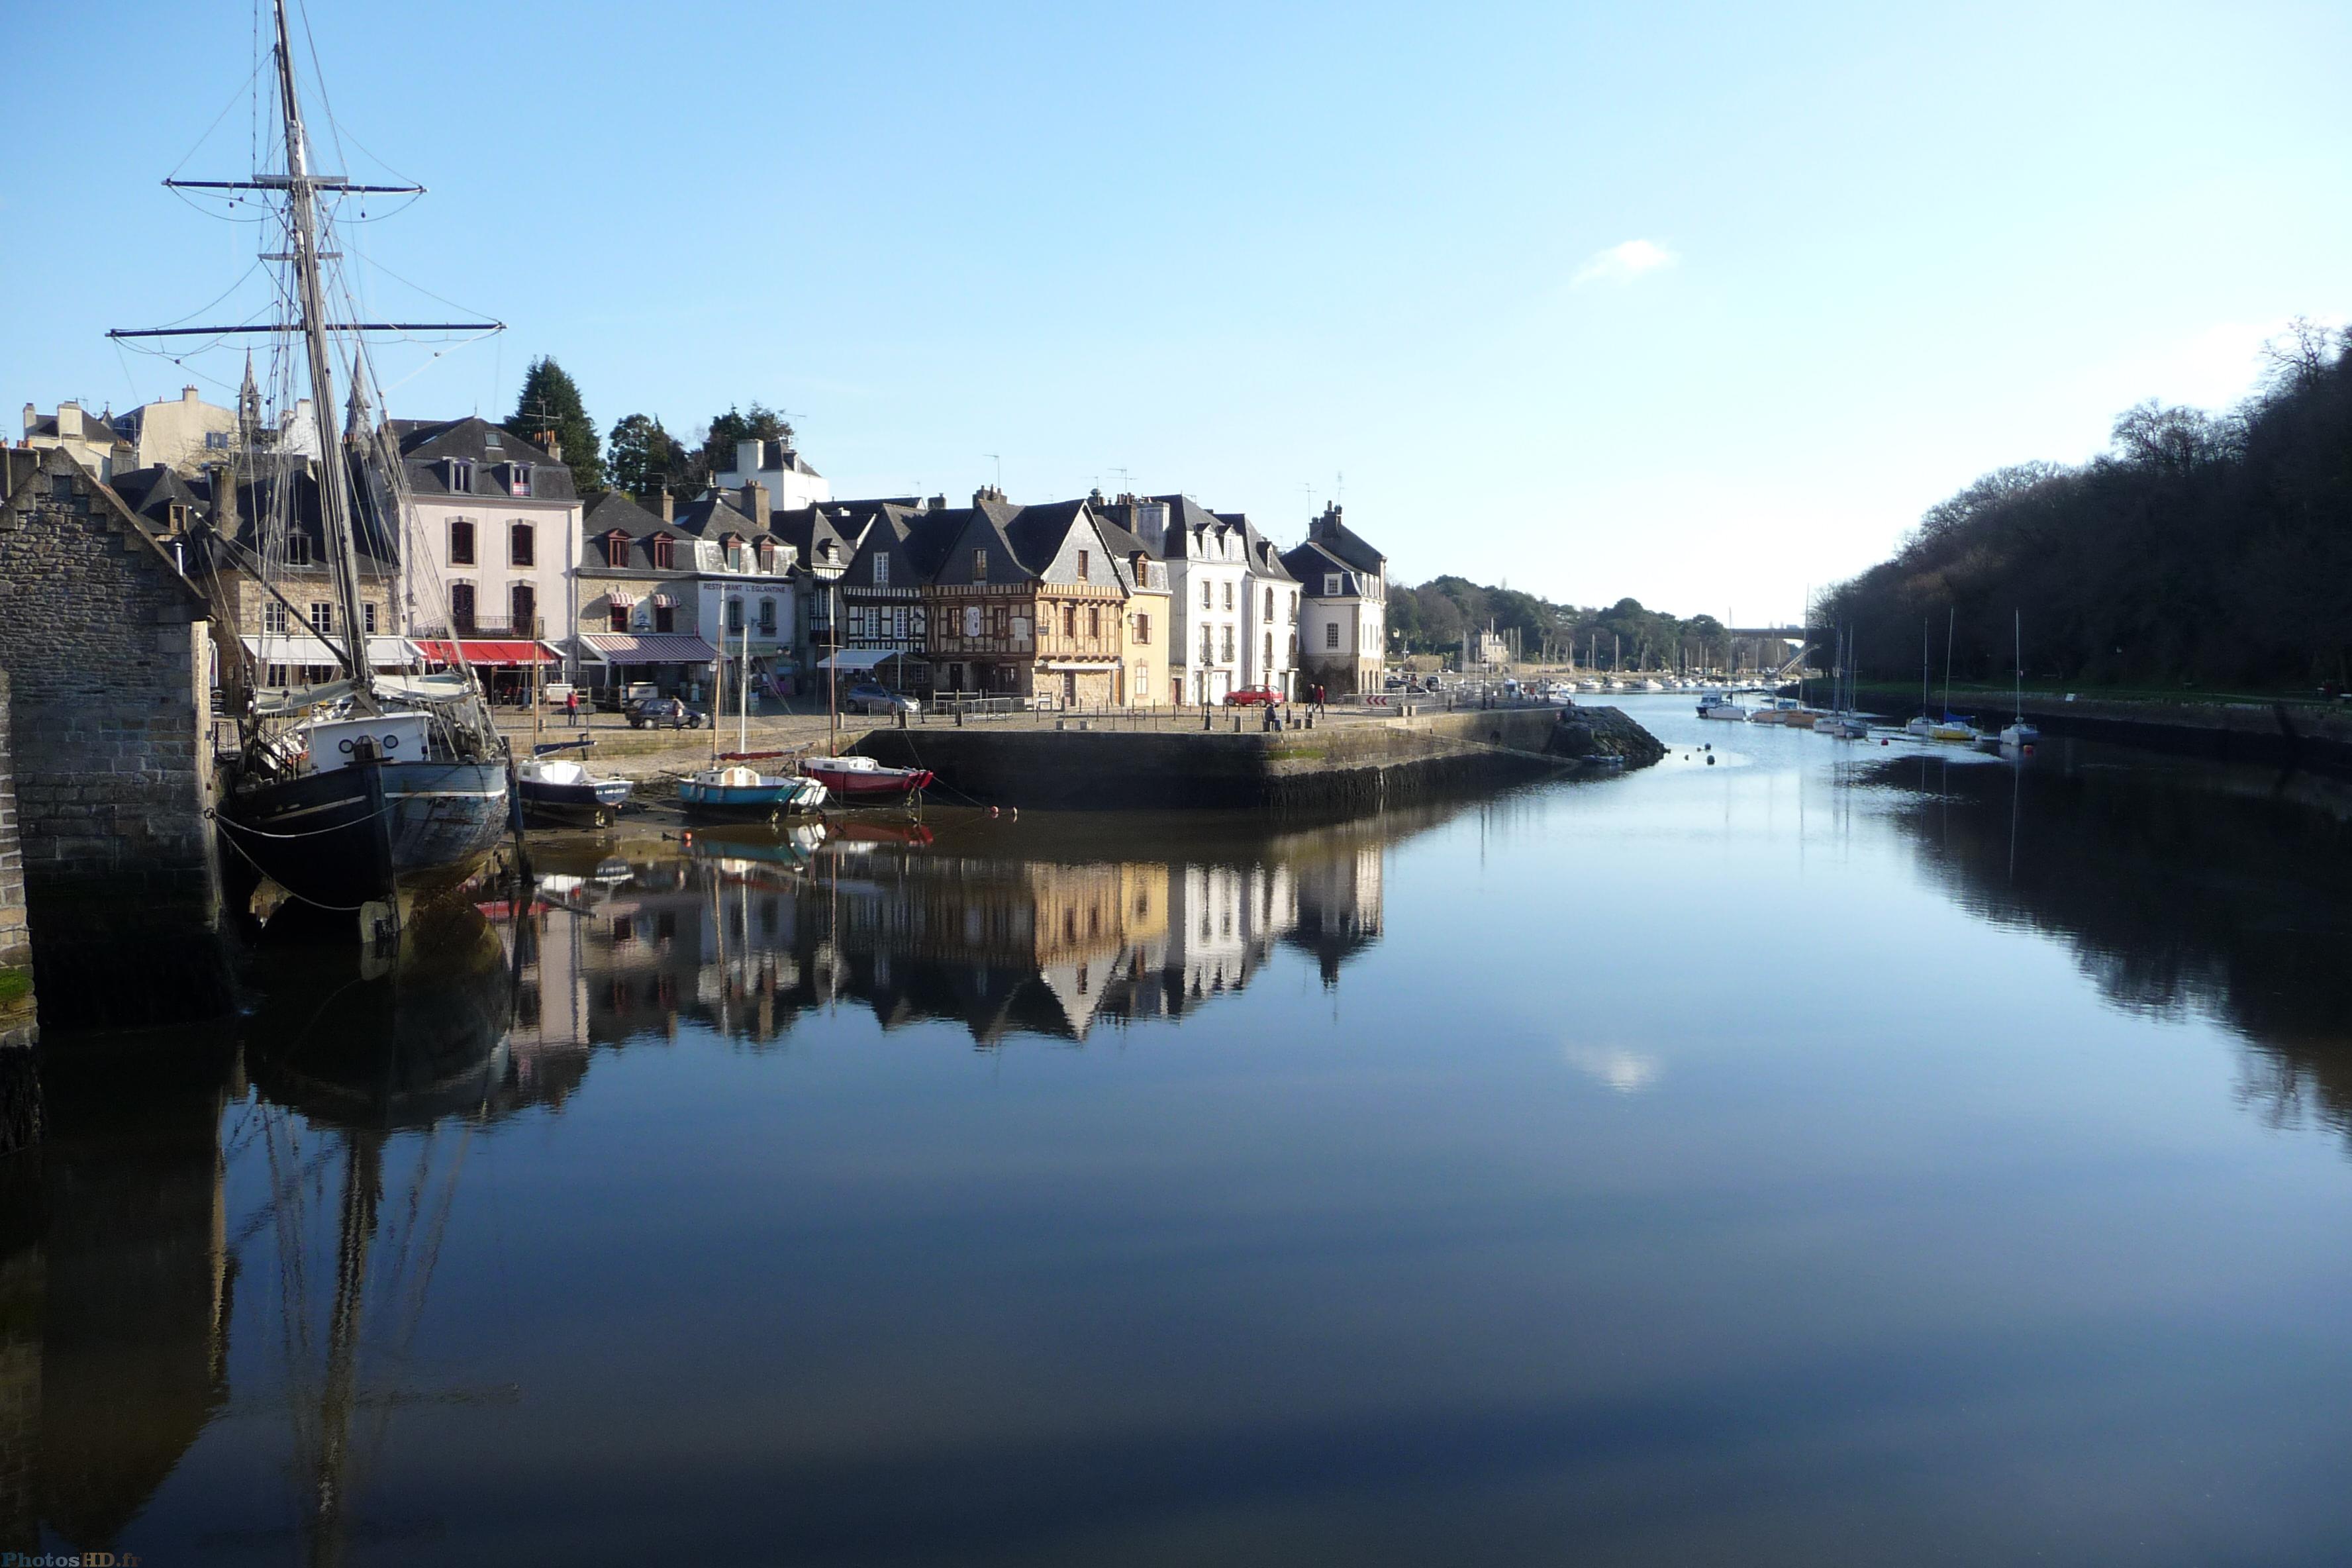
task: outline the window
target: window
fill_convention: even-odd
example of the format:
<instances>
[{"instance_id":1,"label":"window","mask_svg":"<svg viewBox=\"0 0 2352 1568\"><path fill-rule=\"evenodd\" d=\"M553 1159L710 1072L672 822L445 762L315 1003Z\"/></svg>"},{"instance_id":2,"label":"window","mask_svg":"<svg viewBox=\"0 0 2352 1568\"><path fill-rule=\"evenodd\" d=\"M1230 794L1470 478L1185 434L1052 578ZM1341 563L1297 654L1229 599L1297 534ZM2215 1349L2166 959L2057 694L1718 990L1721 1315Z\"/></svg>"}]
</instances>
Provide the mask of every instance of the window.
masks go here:
<instances>
[{"instance_id":1,"label":"window","mask_svg":"<svg viewBox=\"0 0 2352 1568\"><path fill-rule=\"evenodd\" d=\"M533 525L528 522L517 521L510 526L510 547L509 557L511 565L528 567L535 564L535 541Z\"/></svg>"},{"instance_id":2,"label":"window","mask_svg":"<svg viewBox=\"0 0 2352 1568\"><path fill-rule=\"evenodd\" d=\"M1229 611L1234 609L1235 600L1234 584L1229 581L1223 584L1223 607Z\"/></svg>"},{"instance_id":3,"label":"window","mask_svg":"<svg viewBox=\"0 0 2352 1568\"><path fill-rule=\"evenodd\" d=\"M1205 626L1201 630L1200 661L1205 665L1214 661L1213 633L1212 628Z\"/></svg>"},{"instance_id":4,"label":"window","mask_svg":"<svg viewBox=\"0 0 2352 1568\"><path fill-rule=\"evenodd\" d=\"M1222 661L1229 663L1234 659L1234 631L1233 626L1227 625L1222 628L1221 643L1222 647Z\"/></svg>"},{"instance_id":5,"label":"window","mask_svg":"<svg viewBox=\"0 0 2352 1568\"><path fill-rule=\"evenodd\" d=\"M532 493L532 467L528 464L515 464L510 466L509 475L510 493L517 497L530 497Z\"/></svg>"},{"instance_id":6,"label":"window","mask_svg":"<svg viewBox=\"0 0 2352 1568\"><path fill-rule=\"evenodd\" d=\"M610 625L613 631L625 633L629 628L630 609L627 605L614 603L610 605Z\"/></svg>"},{"instance_id":7,"label":"window","mask_svg":"<svg viewBox=\"0 0 2352 1568\"><path fill-rule=\"evenodd\" d=\"M759 629L762 635L772 637L777 633L778 626L776 600L764 597L760 603Z\"/></svg>"},{"instance_id":8,"label":"window","mask_svg":"<svg viewBox=\"0 0 2352 1568\"><path fill-rule=\"evenodd\" d=\"M372 637L378 634L379 626L379 606L373 602L362 603L363 635Z\"/></svg>"},{"instance_id":9,"label":"window","mask_svg":"<svg viewBox=\"0 0 2352 1568\"><path fill-rule=\"evenodd\" d=\"M1341 578L1339 574L1325 574L1323 594L1328 597L1339 596L1341 592Z\"/></svg>"},{"instance_id":10,"label":"window","mask_svg":"<svg viewBox=\"0 0 2352 1568\"><path fill-rule=\"evenodd\" d=\"M1265 616L1269 622L1276 616L1276 598L1274 591L1270 587L1265 591Z\"/></svg>"},{"instance_id":11,"label":"window","mask_svg":"<svg viewBox=\"0 0 2352 1568\"><path fill-rule=\"evenodd\" d=\"M205 432L204 443L205 448L209 450L226 450L229 445L227 432Z\"/></svg>"},{"instance_id":12,"label":"window","mask_svg":"<svg viewBox=\"0 0 2352 1568\"><path fill-rule=\"evenodd\" d=\"M487 448L497 450L503 450L503 433L496 428L486 430L484 437L484 443Z\"/></svg>"},{"instance_id":13,"label":"window","mask_svg":"<svg viewBox=\"0 0 2352 1568\"><path fill-rule=\"evenodd\" d=\"M470 493L473 489L474 466L469 459L452 459L449 464L449 488L455 493Z\"/></svg>"},{"instance_id":14,"label":"window","mask_svg":"<svg viewBox=\"0 0 2352 1568\"><path fill-rule=\"evenodd\" d=\"M314 601L310 607L310 624L313 630L321 636L332 636L335 630L335 607L332 602Z\"/></svg>"},{"instance_id":15,"label":"window","mask_svg":"<svg viewBox=\"0 0 2352 1568\"><path fill-rule=\"evenodd\" d=\"M264 684L275 688L282 688L288 685L288 666L281 664L270 664L266 668Z\"/></svg>"},{"instance_id":16,"label":"window","mask_svg":"<svg viewBox=\"0 0 2352 1568\"><path fill-rule=\"evenodd\" d=\"M1336 649L1339 645L1339 627L1336 620L1326 624L1326 648Z\"/></svg>"},{"instance_id":17,"label":"window","mask_svg":"<svg viewBox=\"0 0 2352 1568\"><path fill-rule=\"evenodd\" d=\"M1201 590L1201 603L1203 609L1213 608L1213 584L1204 578Z\"/></svg>"},{"instance_id":18,"label":"window","mask_svg":"<svg viewBox=\"0 0 2352 1568\"><path fill-rule=\"evenodd\" d=\"M476 596L474 584L461 582L452 584L448 592L452 624L455 633L461 636L472 634L476 619Z\"/></svg>"},{"instance_id":19,"label":"window","mask_svg":"<svg viewBox=\"0 0 2352 1568\"><path fill-rule=\"evenodd\" d=\"M971 577L974 583L987 583L989 574L989 555L985 546L974 549Z\"/></svg>"},{"instance_id":20,"label":"window","mask_svg":"<svg viewBox=\"0 0 2352 1568\"><path fill-rule=\"evenodd\" d=\"M608 567L625 569L629 563L629 541L626 533L616 531L606 537L604 543L604 552Z\"/></svg>"},{"instance_id":21,"label":"window","mask_svg":"<svg viewBox=\"0 0 2352 1568\"><path fill-rule=\"evenodd\" d=\"M510 628L517 636L536 637L538 632L534 587L529 583L516 583L509 590Z\"/></svg>"},{"instance_id":22,"label":"window","mask_svg":"<svg viewBox=\"0 0 2352 1568\"><path fill-rule=\"evenodd\" d=\"M1075 637L1076 630L1076 606L1065 605L1063 616L1063 633L1066 637Z\"/></svg>"},{"instance_id":23,"label":"window","mask_svg":"<svg viewBox=\"0 0 2352 1568\"><path fill-rule=\"evenodd\" d=\"M649 563L653 569L665 571L673 569L675 540L672 536L666 534L653 536L648 544Z\"/></svg>"},{"instance_id":24,"label":"window","mask_svg":"<svg viewBox=\"0 0 2352 1568\"><path fill-rule=\"evenodd\" d=\"M1274 642L1273 634L1269 632L1265 635L1263 662L1265 671L1271 672L1274 663Z\"/></svg>"},{"instance_id":25,"label":"window","mask_svg":"<svg viewBox=\"0 0 2352 1568\"><path fill-rule=\"evenodd\" d=\"M762 538L758 543L756 551L758 569L762 572L773 572L776 549L773 540Z\"/></svg>"},{"instance_id":26,"label":"window","mask_svg":"<svg viewBox=\"0 0 2352 1568\"><path fill-rule=\"evenodd\" d=\"M1300 596L1299 591L1293 591L1289 596L1288 617L1294 622L1297 619Z\"/></svg>"},{"instance_id":27,"label":"window","mask_svg":"<svg viewBox=\"0 0 2352 1568\"><path fill-rule=\"evenodd\" d=\"M1089 581L1090 564L1090 552L1082 549L1077 552L1076 576L1080 583Z\"/></svg>"},{"instance_id":28,"label":"window","mask_svg":"<svg viewBox=\"0 0 2352 1568\"><path fill-rule=\"evenodd\" d=\"M265 635L284 636L289 632L289 618L287 605L272 598L262 605L262 627ZM283 684L283 681L274 681L270 684Z\"/></svg>"},{"instance_id":29,"label":"window","mask_svg":"<svg viewBox=\"0 0 2352 1568\"><path fill-rule=\"evenodd\" d=\"M654 630L659 634L671 634L675 632L675 608L672 605L656 602L652 609Z\"/></svg>"},{"instance_id":30,"label":"window","mask_svg":"<svg viewBox=\"0 0 2352 1568\"><path fill-rule=\"evenodd\" d=\"M1099 637L1101 634L1101 612L1099 606L1089 606L1087 613L1088 633L1089 637Z\"/></svg>"},{"instance_id":31,"label":"window","mask_svg":"<svg viewBox=\"0 0 2352 1568\"><path fill-rule=\"evenodd\" d=\"M731 597L726 601L726 628L731 633L740 632L744 626L744 607L742 599Z\"/></svg>"},{"instance_id":32,"label":"window","mask_svg":"<svg viewBox=\"0 0 2352 1568\"><path fill-rule=\"evenodd\" d=\"M740 536L727 535L722 542L725 562L730 571L741 571L744 563L743 542Z\"/></svg>"},{"instance_id":33,"label":"window","mask_svg":"<svg viewBox=\"0 0 2352 1568\"><path fill-rule=\"evenodd\" d=\"M448 525L448 559L452 564L470 565L477 563L475 525L471 521L464 519L453 519Z\"/></svg>"},{"instance_id":34,"label":"window","mask_svg":"<svg viewBox=\"0 0 2352 1568\"><path fill-rule=\"evenodd\" d=\"M307 535L296 534L289 538L287 543L287 561L289 565L307 566L312 563L311 542Z\"/></svg>"},{"instance_id":35,"label":"window","mask_svg":"<svg viewBox=\"0 0 2352 1568\"><path fill-rule=\"evenodd\" d=\"M890 561L887 552L877 552L872 563L872 581L876 586L887 586L890 580Z\"/></svg>"},{"instance_id":36,"label":"window","mask_svg":"<svg viewBox=\"0 0 2352 1568\"><path fill-rule=\"evenodd\" d=\"M1139 645L1149 645L1151 640L1150 616L1147 614L1139 614L1135 616L1133 640Z\"/></svg>"}]
</instances>

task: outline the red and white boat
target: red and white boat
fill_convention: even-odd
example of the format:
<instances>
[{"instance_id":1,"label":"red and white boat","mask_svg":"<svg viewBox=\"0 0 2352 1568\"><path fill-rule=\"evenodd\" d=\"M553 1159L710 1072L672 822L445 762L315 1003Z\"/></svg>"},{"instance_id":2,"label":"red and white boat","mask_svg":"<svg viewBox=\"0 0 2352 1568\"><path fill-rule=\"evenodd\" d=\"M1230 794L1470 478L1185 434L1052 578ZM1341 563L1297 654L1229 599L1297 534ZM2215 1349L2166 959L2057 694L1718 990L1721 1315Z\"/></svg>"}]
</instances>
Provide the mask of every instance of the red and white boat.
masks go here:
<instances>
[{"instance_id":1,"label":"red and white boat","mask_svg":"<svg viewBox=\"0 0 2352 1568\"><path fill-rule=\"evenodd\" d=\"M822 783L838 803L844 805L871 805L908 798L932 784L935 775L930 770L888 767L866 757L852 755L804 759L800 765L801 773Z\"/></svg>"}]
</instances>

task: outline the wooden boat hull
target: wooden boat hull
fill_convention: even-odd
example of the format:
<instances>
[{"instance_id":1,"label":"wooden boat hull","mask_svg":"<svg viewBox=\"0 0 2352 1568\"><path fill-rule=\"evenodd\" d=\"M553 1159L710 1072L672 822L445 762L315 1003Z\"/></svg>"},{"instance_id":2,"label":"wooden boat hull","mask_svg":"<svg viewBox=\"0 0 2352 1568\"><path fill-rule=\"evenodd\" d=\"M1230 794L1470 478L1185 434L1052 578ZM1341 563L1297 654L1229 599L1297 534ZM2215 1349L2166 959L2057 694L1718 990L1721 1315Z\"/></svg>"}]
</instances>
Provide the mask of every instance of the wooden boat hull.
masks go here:
<instances>
[{"instance_id":1,"label":"wooden boat hull","mask_svg":"<svg viewBox=\"0 0 2352 1568\"><path fill-rule=\"evenodd\" d=\"M307 903L348 910L400 893L425 894L461 885L480 871L509 828L511 810L505 762L425 762L367 763L226 791L215 817L228 858L245 862Z\"/></svg>"},{"instance_id":2,"label":"wooden boat hull","mask_svg":"<svg viewBox=\"0 0 2352 1568\"><path fill-rule=\"evenodd\" d=\"M518 780L520 797L526 818L567 825L583 824L605 826L628 801L635 788L631 780L618 779L580 783L557 783L524 778Z\"/></svg>"},{"instance_id":3,"label":"wooden boat hull","mask_svg":"<svg viewBox=\"0 0 2352 1568\"><path fill-rule=\"evenodd\" d=\"M691 778L679 781L679 797L682 807L696 815L732 820L765 820L793 811L813 810L825 799L823 785L814 780L796 778L765 782L756 784L723 784Z\"/></svg>"},{"instance_id":4,"label":"wooden boat hull","mask_svg":"<svg viewBox=\"0 0 2352 1568\"><path fill-rule=\"evenodd\" d=\"M805 763L802 768L803 775L822 783L838 803L846 805L878 804L900 800L929 787L936 777L930 770L882 768L870 771L852 768L829 767L821 763Z\"/></svg>"}]
</instances>

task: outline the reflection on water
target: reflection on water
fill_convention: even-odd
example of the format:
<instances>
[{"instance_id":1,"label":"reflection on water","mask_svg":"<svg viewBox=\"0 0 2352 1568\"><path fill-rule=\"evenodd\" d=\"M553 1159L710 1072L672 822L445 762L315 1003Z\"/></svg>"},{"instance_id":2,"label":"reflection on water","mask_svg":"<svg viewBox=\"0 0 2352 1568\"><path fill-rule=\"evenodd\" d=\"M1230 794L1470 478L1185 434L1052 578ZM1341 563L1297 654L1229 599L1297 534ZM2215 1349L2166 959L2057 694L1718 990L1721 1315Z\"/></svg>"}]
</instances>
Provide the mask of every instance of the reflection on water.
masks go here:
<instances>
[{"instance_id":1,"label":"reflection on water","mask_svg":"<svg viewBox=\"0 0 2352 1568\"><path fill-rule=\"evenodd\" d=\"M2305 1114L2352 1131L2352 785L2307 775L2281 776L2169 759L2155 761L2060 742L2021 769L1908 757L1878 763L1856 782L1901 792L1906 802L1895 816L1958 898L1992 919L2021 921L2067 938L2088 976L2116 1003L2162 1016L2193 1009L2228 1023L2255 1047L2249 1094L2282 1121Z\"/></svg>"},{"instance_id":2,"label":"reflection on water","mask_svg":"<svg viewBox=\"0 0 2352 1568\"><path fill-rule=\"evenodd\" d=\"M224 1029L60 1044L45 1064L49 1142L0 1170L0 1551L130 1549L157 1562L646 1561L677 1552L761 1561L1860 1561L2081 1552L2159 1504L2193 1516L2151 1561L2226 1537L2263 1561L2318 1560L2352 1532L2332 1471L2352 1368L2284 1300L2338 1298L2309 1247L2244 1225L2263 1205L2344 1215L2345 1162L2284 1172L2269 1125L2352 1124L2352 798L2327 787L2055 745L2026 765L1731 736L1718 766L1306 827L1137 816L733 834L542 851L535 892L422 921L389 967L301 946L255 955L248 1013ZM2280 1448L2205 1470L2206 1504L2179 1503L2168 1466L2249 1413L2276 1418ZM2210 1021L2252 1043L2246 1100L2218 1121L2179 1031ZM2143 1195L2177 1140L2207 1151L2189 1197ZM2176 1296L2220 1258L2254 1300ZM1826 878L1799 934L1768 899ZM2076 967L2056 986L2032 961L2055 938Z\"/></svg>"}]
</instances>

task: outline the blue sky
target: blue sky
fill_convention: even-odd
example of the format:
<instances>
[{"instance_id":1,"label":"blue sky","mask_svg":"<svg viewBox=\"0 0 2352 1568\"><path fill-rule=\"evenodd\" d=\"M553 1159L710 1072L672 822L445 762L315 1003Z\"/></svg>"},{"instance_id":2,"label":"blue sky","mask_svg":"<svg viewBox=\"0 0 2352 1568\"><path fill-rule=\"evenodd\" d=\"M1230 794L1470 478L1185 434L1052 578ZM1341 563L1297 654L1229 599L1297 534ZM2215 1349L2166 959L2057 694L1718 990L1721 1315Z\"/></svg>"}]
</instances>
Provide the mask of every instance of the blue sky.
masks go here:
<instances>
[{"instance_id":1,"label":"blue sky","mask_svg":"<svg viewBox=\"0 0 2352 1568\"><path fill-rule=\"evenodd\" d=\"M1191 6L311 4L336 123L433 193L407 213L353 233L373 304L388 312L441 312L399 278L510 323L507 334L434 360L395 345L382 362L398 415L505 412L528 358L551 353L578 378L599 426L644 410L680 431L754 397L793 412L807 455L844 495L970 490L997 473L1017 500L1133 487L1189 491L1288 541L1342 480L1349 515L1411 581L1450 571L1585 603L1631 595L1683 613L1793 616L1806 590L1877 560L1925 507L1990 466L2095 452L2116 412L2139 398L2226 403L2253 380L2257 344L2292 315L2346 313L2352 123L2333 70L2352 55L2352 8L2294 5ZM250 0L110 6L103 36L69 7L16 8L0 204L0 400L127 404L177 392L181 367L117 353L104 329L186 318L245 270L250 231L199 216L155 184L166 174L236 175L247 165ZM237 361L218 355L192 368L233 384Z\"/></svg>"}]
</instances>

